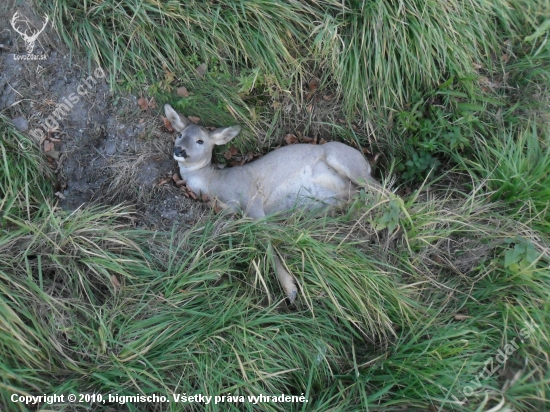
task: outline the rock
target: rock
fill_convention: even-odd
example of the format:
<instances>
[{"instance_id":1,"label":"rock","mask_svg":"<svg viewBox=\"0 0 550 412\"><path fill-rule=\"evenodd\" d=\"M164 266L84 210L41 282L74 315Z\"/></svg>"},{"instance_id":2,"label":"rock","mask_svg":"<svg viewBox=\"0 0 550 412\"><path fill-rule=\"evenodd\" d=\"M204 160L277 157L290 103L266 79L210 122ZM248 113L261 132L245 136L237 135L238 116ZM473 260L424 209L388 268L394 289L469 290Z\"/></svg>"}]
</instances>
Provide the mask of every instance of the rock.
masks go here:
<instances>
[{"instance_id":1,"label":"rock","mask_svg":"<svg viewBox=\"0 0 550 412\"><path fill-rule=\"evenodd\" d=\"M175 210L169 210L161 212L161 216L162 218L172 220L177 220L178 216L178 212Z\"/></svg>"},{"instance_id":2,"label":"rock","mask_svg":"<svg viewBox=\"0 0 550 412\"><path fill-rule=\"evenodd\" d=\"M11 120L11 122L19 131L23 132L27 130L28 130L28 122L24 117L20 116L17 117Z\"/></svg>"}]
</instances>

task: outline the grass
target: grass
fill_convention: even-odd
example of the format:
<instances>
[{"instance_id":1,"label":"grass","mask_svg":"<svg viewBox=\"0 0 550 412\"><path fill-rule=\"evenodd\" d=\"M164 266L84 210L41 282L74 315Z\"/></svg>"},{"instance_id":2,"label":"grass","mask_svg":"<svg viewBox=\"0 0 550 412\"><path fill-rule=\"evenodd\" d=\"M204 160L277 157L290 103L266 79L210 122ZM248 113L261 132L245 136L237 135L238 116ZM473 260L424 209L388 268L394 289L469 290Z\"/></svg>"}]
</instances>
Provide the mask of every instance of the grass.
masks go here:
<instances>
[{"instance_id":1,"label":"grass","mask_svg":"<svg viewBox=\"0 0 550 412\"><path fill-rule=\"evenodd\" d=\"M152 96L210 124L225 125L236 120L248 126L238 145L242 150L263 149L281 142L279 135L290 130L329 130L338 137L384 150L382 172L387 181L395 181L401 197L378 198L361 192L347 210L313 216L297 213L285 219L271 216L256 222L242 216L211 215L187 231L155 232L134 228L132 213L125 207L98 206L70 212L57 208L50 183L51 173L35 144L0 119L0 403L7 410L27 410L23 404L11 402L11 395L90 393L133 395L304 395L309 403L262 403L186 404L188 410L382 410L545 411L550 390L549 353L550 234L548 222L548 81L547 4L538 1L482 2L287 2L241 1L204 3L58 0L47 6L64 41L110 71L113 86ZM301 286L295 306L287 306L273 272L271 255L276 248ZM182 410L181 404L147 403L150 410ZM307 95L311 76L319 77L319 99ZM110 404L120 410L143 411L143 403ZM335 93L328 114L319 110L327 93ZM185 84L194 94L176 99L174 89ZM207 61L208 71L201 77L194 68ZM54 407L72 410L69 404Z\"/></svg>"}]
</instances>

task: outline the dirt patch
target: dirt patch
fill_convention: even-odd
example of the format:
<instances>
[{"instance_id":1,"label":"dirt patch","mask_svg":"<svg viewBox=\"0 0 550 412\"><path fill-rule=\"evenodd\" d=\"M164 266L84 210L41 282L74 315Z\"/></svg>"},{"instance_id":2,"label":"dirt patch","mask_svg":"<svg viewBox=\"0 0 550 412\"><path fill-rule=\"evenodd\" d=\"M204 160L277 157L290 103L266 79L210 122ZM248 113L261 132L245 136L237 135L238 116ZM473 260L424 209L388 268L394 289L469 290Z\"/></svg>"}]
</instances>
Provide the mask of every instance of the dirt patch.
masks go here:
<instances>
[{"instance_id":1,"label":"dirt patch","mask_svg":"<svg viewBox=\"0 0 550 412\"><path fill-rule=\"evenodd\" d=\"M90 66L82 59L70 54L49 23L36 40L32 54L40 56L39 60L21 60L19 56L28 55L27 42L12 28L11 21L15 13L19 12L18 29L31 33L43 27L44 17L37 15L28 3L10 1L0 7L0 26L5 28L0 34L0 112L9 119L24 133L30 134L43 151L56 175L55 185L61 207L69 210L95 203L108 204L126 203L134 205L140 217L139 224L150 228L167 229L175 222L185 226L194 224L207 209L200 203L186 198L183 192L170 181L158 185L178 170L171 156L173 135L164 131L158 109L140 110L136 96L116 96L111 93L107 81L109 68Z\"/></svg>"}]
</instances>

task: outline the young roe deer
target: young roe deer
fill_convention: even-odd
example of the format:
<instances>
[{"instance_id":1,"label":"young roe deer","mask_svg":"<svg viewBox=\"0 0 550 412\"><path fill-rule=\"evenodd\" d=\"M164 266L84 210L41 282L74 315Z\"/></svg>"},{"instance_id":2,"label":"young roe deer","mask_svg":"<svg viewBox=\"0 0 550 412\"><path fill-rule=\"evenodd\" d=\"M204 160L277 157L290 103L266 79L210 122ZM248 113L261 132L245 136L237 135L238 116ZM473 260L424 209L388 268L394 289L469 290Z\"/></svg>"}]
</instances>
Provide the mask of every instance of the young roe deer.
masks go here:
<instances>
[{"instance_id":1,"label":"young roe deer","mask_svg":"<svg viewBox=\"0 0 550 412\"><path fill-rule=\"evenodd\" d=\"M177 135L173 155L179 166L181 176L195 193L206 194L212 203L235 212L242 211L251 218L257 219L270 214L287 211L295 207L310 209L341 205L348 202L358 187L368 186L383 190L377 181L371 177L371 167L361 152L340 142L330 142L323 145L299 144L282 147L250 163L225 169L216 169L211 162L213 146L226 144L242 130L240 126L223 127L211 131L194 124L167 104L164 111ZM274 253L275 269L278 278L290 301L294 301L297 295L297 289L293 277L289 274L276 253Z\"/></svg>"}]
</instances>

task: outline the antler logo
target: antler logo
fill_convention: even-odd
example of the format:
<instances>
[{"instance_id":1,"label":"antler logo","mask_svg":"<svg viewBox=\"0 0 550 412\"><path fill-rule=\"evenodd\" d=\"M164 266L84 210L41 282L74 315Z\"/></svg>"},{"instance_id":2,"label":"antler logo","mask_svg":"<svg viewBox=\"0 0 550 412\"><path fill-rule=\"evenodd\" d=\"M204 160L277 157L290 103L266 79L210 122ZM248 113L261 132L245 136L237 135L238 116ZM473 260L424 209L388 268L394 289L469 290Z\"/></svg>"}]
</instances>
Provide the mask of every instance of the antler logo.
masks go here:
<instances>
[{"instance_id":1,"label":"antler logo","mask_svg":"<svg viewBox=\"0 0 550 412\"><path fill-rule=\"evenodd\" d=\"M19 17L19 13L17 12L12 16L11 24L14 30L19 34L20 34L26 43L26 50L28 54L32 54L34 49L36 40L41 32L42 33L48 24L49 18L46 14L45 17L45 22L42 28L34 33L32 29L30 34L26 34L29 30L21 31L16 27L16 23Z\"/></svg>"}]
</instances>

